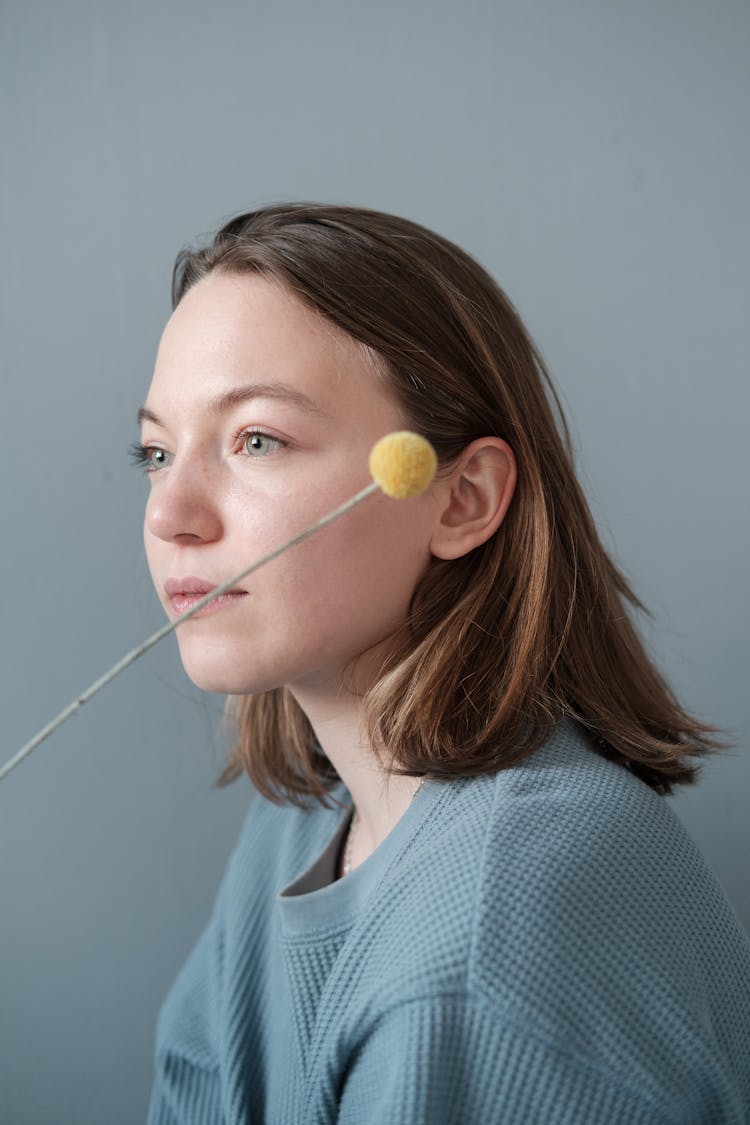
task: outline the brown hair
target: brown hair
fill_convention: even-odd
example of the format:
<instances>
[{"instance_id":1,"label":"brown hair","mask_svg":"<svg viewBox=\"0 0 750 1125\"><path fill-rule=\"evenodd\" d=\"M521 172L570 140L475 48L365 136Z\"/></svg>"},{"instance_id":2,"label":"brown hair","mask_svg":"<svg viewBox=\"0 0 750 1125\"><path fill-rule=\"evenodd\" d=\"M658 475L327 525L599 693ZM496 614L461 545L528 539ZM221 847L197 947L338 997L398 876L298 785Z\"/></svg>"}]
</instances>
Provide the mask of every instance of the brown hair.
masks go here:
<instances>
[{"instance_id":1,"label":"brown hair","mask_svg":"<svg viewBox=\"0 0 750 1125\"><path fill-rule=\"evenodd\" d=\"M280 282L366 348L416 430L432 442L441 465L447 465L474 439L491 434L505 439L516 454L518 477L514 497L499 530L485 544L455 561L433 560L415 592L403 641L364 700L372 748L382 764L398 773L442 779L497 771L532 754L564 715L580 721L599 752L628 768L660 793L696 779L694 758L728 745L710 736L719 732L685 713L647 653L627 613L633 609L646 610L604 548L575 473L570 435L553 383L516 310L488 273L459 246L415 223L383 213L351 207L296 203L271 206L231 219L205 248L181 251L172 274L174 306L191 286L215 270L260 274ZM227 784L246 770L256 787L273 801L304 805L310 795L323 802L338 776L318 745L309 722L287 688L233 699L229 711L237 724L237 742L217 784Z\"/></svg>"}]
</instances>

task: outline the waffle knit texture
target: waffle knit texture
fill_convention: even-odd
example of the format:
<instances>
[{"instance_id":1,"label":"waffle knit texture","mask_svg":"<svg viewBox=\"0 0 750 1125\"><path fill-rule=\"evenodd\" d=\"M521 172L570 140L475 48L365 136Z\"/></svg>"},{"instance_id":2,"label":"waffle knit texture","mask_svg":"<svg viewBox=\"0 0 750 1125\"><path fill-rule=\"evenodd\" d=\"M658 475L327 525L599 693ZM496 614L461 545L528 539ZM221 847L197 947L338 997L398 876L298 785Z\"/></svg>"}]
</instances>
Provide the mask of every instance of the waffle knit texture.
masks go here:
<instances>
[{"instance_id":1,"label":"waffle knit texture","mask_svg":"<svg viewBox=\"0 0 750 1125\"><path fill-rule=\"evenodd\" d=\"M280 808L255 794L220 888L212 917L170 991L159 1018L149 1125L396 1125L528 1125L534 1123L585 1125L743 1123L750 1122L750 942L715 878L667 802L624 768L600 757L577 724L568 719L529 761L491 776L425 784L379 849L347 877L333 882L335 859L349 820L350 797L342 783L334 792L347 807Z\"/></svg>"}]
</instances>

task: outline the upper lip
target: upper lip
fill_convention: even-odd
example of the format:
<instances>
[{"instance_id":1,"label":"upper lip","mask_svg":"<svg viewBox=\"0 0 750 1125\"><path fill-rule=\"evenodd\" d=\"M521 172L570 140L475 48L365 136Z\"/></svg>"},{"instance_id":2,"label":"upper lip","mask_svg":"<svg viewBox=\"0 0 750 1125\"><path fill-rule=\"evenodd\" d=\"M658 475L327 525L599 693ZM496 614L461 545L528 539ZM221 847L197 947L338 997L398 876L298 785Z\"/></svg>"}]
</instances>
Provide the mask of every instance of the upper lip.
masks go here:
<instances>
[{"instance_id":1,"label":"upper lip","mask_svg":"<svg viewBox=\"0 0 750 1125\"><path fill-rule=\"evenodd\" d=\"M217 588L218 584L193 576L188 576L180 578L168 578L163 586L168 599L178 595L205 595ZM238 587L234 587L225 593L246 593L246 591Z\"/></svg>"}]
</instances>

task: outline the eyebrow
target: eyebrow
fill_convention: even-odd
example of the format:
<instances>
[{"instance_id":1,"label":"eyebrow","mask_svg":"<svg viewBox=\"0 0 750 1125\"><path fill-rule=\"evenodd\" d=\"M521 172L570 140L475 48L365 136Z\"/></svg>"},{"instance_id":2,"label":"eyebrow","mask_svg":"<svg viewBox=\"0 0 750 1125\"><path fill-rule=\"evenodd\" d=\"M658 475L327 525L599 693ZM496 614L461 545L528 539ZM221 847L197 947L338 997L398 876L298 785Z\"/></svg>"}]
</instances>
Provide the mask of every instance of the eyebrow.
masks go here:
<instances>
[{"instance_id":1,"label":"eyebrow","mask_svg":"<svg viewBox=\"0 0 750 1125\"><path fill-rule=\"evenodd\" d=\"M324 416L326 412L304 393L280 382L273 383L255 383L233 388L209 401L206 408L211 415L220 415L245 402L258 398L265 398L288 402L306 411ZM145 404L138 411L137 419L139 427L145 420L162 427L164 422Z\"/></svg>"}]
</instances>

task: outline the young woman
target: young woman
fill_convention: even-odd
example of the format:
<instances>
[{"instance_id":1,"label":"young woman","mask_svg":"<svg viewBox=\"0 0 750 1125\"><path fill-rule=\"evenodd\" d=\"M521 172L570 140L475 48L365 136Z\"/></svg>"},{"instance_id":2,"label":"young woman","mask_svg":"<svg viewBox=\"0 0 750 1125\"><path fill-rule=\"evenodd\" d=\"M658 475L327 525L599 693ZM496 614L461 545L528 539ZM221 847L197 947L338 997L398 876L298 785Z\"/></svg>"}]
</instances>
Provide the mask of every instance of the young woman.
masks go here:
<instances>
[{"instance_id":1,"label":"young woman","mask_svg":"<svg viewBox=\"0 0 750 1125\"><path fill-rule=\"evenodd\" d=\"M355 208L300 204L270 207L233 219L206 248L179 255L174 276L174 310L161 342L136 452L151 480L144 539L156 589L171 616L367 484L369 449L383 434L408 427L429 438L439 457L439 472L424 495L402 502L378 495L269 565L180 627L178 641L186 672L199 686L231 695L238 740L221 782L249 773L252 802L209 923L170 992L159 1019L150 1124L328 1123L741 1122L750 1119L750 945L721 890L662 795L695 778L695 759L720 745L712 730L685 713L646 654L629 616L640 603L604 549L575 476L568 432L546 369L511 304L485 271L457 246L412 222Z\"/></svg>"}]
</instances>

